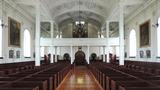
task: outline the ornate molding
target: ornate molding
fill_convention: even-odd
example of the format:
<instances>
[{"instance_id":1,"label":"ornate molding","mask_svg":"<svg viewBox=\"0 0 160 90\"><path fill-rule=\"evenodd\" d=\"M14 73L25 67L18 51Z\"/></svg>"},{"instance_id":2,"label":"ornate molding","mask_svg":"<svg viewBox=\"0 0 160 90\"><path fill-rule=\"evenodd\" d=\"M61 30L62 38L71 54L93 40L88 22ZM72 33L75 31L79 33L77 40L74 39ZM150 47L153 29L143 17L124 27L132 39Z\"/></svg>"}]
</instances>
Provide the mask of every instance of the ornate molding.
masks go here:
<instances>
[{"instance_id":1,"label":"ornate molding","mask_svg":"<svg viewBox=\"0 0 160 90\"><path fill-rule=\"evenodd\" d=\"M145 2L145 4L140 7L137 11L130 15L126 18L125 23L127 23L135 17L144 10L148 7L157 0L147 0L149 1Z\"/></svg>"},{"instance_id":2,"label":"ornate molding","mask_svg":"<svg viewBox=\"0 0 160 90\"><path fill-rule=\"evenodd\" d=\"M33 17L31 17L33 16L28 13L26 12L28 11L26 11L21 8L19 7L21 6L17 6L17 4L11 0L5 0L5 2L9 4L9 5L15 9L18 9L16 10L20 12L18 13L21 13L24 17L25 15L26 20L28 20L32 22L33 24L35 22Z\"/></svg>"}]
</instances>

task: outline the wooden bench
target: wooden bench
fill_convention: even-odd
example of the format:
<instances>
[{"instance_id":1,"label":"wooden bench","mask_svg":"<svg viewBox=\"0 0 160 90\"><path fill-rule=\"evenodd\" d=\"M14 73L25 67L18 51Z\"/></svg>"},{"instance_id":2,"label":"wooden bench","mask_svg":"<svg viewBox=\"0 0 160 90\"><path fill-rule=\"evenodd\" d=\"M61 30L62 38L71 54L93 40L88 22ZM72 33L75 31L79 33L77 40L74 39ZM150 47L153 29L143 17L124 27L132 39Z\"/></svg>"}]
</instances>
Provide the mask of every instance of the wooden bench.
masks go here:
<instances>
[{"instance_id":1,"label":"wooden bench","mask_svg":"<svg viewBox=\"0 0 160 90\"><path fill-rule=\"evenodd\" d=\"M140 80L133 78L125 78L127 79L123 78L117 78L115 79L116 78L112 79L110 83L112 84L110 84L111 86L111 90L118 90L119 85L122 85L120 84L125 85L124 83L127 83L125 82L129 83L129 86L131 82L131 86L132 85L135 86L136 86L136 84L134 85L134 82L141 82ZM147 82L143 82L143 84L144 83L145 83ZM133 81L133 82L132 83L132 81Z\"/></svg>"},{"instance_id":2,"label":"wooden bench","mask_svg":"<svg viewBox=\"0 0 160 90\"><path fill-rule=\"evenodd\" d=\"M155 87L145 82L141 81L117 81L113 83L117 83L116 84L119 88L113 88L110 90L122 90L120 88L122 87L126 88L127 87Z\"/></svg>"},{"instance_id":3,"label":"wooden bench","mask_svg":"<svg viewBox=\"0 0 160 90\"><path fill-rule=\"evenodd\" d=\"M39 87L39 90L47 90L47 81L19 81L8 85L8 87L12 87L21 88L34 87L34 88Z\"/></svg>"},{"instance_id":4,"label":"wooden bench","mask_svg":"<svg viewBox=\"0 0 160 90\"><path fill-rule=\"evenodd\" d=\"M4 76L10 74L16 73L26 70L32 69L36 66L34 66L34 61L29 61L31 62L24 62L14 63L0 64L0 76Z\"/></svg>"},{"instance_id":5,"label":"wooden bench","mask_svg":"<svg viewBox=\"0 0 160 90\"><path fill-rule=\"evenodd\" d=\"M145 85L148 86L152 86L154 85L149 82L152 82L144 79L144 80L141 78L146 77L153 77L153 75L147 73L137 72L135 70L127 69L127 68L115 65L103 63L104 62L100 62L98 63L92 63L89 67L94 75L95 75L96 78L99 82L103 88L105 90L118 90L120 85L116 82L121 82L121 84L125 84L123 83L127 82L126 86L129 87L133 86L134 87L144 87ZM130 81L134 81L133 80L138 82L140 84L135 84L132 82ZM160 81L154 81L154 83L158 83L160 86ZM105 80L104 78L105 76Z\"/></svg>"},{"instance_id":6,"label":"wooden bench","mask_svg":"<svg viewBox=\"0 0 160 90\"><path fill-rule=\"evenodd\" d=\"M136 81L136 79L128 76L117 76L119 77L115 76L110 76L112 77L106 77L106 88L109 90L111 90L111 88L114 89L112 88L116 89L118 87L115 82L118 81L134 81L132 80Z\"/></svg>"},{"instance_id":7,"label":"wooden bench","mask_svg":"<svg viewBox=\"0 0 160 90\"><path fill-rule=\"evenodd\" d=\"M17 90L24 88L24 90L26 89L33 90L56 90L56 89L61 82L67 74L71 68L71 67L70 63L66 62L59 62L55 64L51 64L47 65L32 69L25 71L21 71L21 72L9 75L6 77L0 77L0 90L1 90L1 88L8 90L12 89L14 90L18 89ZM37 87L39 88L36 88Z\"/></svg>"},{"instance_id":8,"label":"wooden bench","mask_svg":"<svg viewBox=\"0 0 160 90\"><path fill-rule=\"evenodd\" d=\"M56 89L58 86L57 82L57 78L56 74L39 74L31 76L34 77L47 77L52 79L50 84L53 84L51 85L53 89L53 90L57 90Z\"/></svg>"},{"instance_id":9,"label":"wooden bench","mask_svg":"<svg viewBox=\"0 0 160 90\"><path fill-rule=\"evenodd\" d=\"M120 85L119 90L160 90L160 87L121 87Z\"/></svg>"},{"instance_id":10,"label":"wooden bench","mask_svg":"<svg viewBox=\"0 0 160 90\"><path fill-rule=\"evenodd\" d=\"M21 87L23 88L19 88L9 87L0 87L0 90L39 90L39 87L32 88L28 88L27 86L27 88Z\"/></svg>"},{"instance_id":11,"label":"wooden bench","mask_svg":"<svg viewBox=\"0 0 160 90\"><path fill-rule=\"evenodd\" d=\"M47 79L47 90L53 90L53 78L51 77L29 77L31 78L26 78L22 80L25 81L46 81Z\"/></svg>"}]
</instances>

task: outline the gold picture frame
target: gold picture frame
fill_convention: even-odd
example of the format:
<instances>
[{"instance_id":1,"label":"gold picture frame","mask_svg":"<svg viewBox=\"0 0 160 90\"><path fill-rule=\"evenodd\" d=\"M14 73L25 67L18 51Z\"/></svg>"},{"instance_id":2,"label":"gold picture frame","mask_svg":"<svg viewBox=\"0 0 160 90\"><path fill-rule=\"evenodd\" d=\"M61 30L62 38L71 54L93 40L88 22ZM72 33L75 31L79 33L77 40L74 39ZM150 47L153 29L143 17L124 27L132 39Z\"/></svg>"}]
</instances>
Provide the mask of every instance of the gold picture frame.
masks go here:
<instances>
[{"instance_id":1,"label":"gold picture frame","mask_svg":"<svg viewBox=\"0 0 160 90\"><path fill-rule=\"evenodd\" d=\"M140 47L146 47L150 46L150 20L147 21L140 25Z\"/></svg>"},{"instance_id":2,"label":"gold picture frame","mask_svg":"<svg viewBox=\"0 0 160 90\"><path fill-rule=\"evenodd\" d=\"M8 22L9 28L8 26L9 32L8 34L9 38L8 42L9 40L9 46L16 47L20 47L21 36L20 35L21 27L21 23L15 20L10 17L8 17Z\"/></svg>"}]
</instances>

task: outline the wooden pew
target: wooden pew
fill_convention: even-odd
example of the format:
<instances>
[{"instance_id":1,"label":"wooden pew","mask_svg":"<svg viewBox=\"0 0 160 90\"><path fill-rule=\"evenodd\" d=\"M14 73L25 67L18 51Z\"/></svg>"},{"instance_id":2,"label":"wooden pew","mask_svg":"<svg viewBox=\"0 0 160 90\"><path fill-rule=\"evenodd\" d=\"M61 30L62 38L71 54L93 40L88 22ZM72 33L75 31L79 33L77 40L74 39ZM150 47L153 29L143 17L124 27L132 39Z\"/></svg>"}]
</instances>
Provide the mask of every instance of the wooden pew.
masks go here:
<instances>
[{"instance_id":1,"label":"wooden pew","mask_svg":"<svg viewBox=\"0 0 160 90\"><path fill-rule=\"evenodd\" d=\"M51 77L29 77L31 78L26 78L21 81L46 81L47 79L47 90L53 90L53 78Z\"/></svg>"},{"instance_id":2,"label":"wooden pew","mask_svg":"<svg viewBox=\"0 0 160 90\"><path fill-rule=\"evenodd\" d=\"M154 62L146 62L142 61L144 62L140 61L129 61L125 60L125 67L128 68L132 69L136 69L140 71L150 73L151 74L160 75L160 63Z\"/></svg>"},{"instance_id":3,"label":"wooden pew","mask_svg":"<svg viewBox=\"0 0 160 90\"><path fill-rule=\"evenodd\" d=\"M47 90L47 86L46 88L47 84L47 81L17 81L19 82L15 82L8 85L8 87L12 87L21 88L29 88L27 87L31 88L29 87L35 87L33 88L39 87L39 90Z\"/></svg>"},{"instance_id":4,"label":"wooden pew","mask_svg":"<svg viewBox=\"0 0 160 90\"><path fill-rule=\"evenodd\" d=\"M21 72L23 69L23 71L26 70L32 69L36 66L34 66L34 61L29 61L31 62L26 62L12 63L4 64L0 64L0 76L4 76L10 74Z\"/></svg>"},{"instance_id":5,"label":"wooden pew","mask_svg":"<svg viewBox=\"0 0 160 90\"><path fill-rule=\"evenodd\" d=\"M122 83L129 82L130 83L131 82L132 83L132 81L137 82L142 82L140 80L130 77L125 77L127 78L122 77L124 78L118 77L120 78L112 78L110 84L111 82L110 86L110 90L118 90L119 84L124 84ZM134 84L131 84L132 85L134 86ZM145 81L144 83L146 83ZM136 84L135 85L136 87Z\"/></svg>"},{"instance_id":6,"label":"wooden pew","mask_svg":"<svg viewBox=\"0 0 160 90\"><path fill-rule=\"evenodd\" d=\"M95 64L91 64L90 67L91 70L103 88L105 90L118 90L119 85L116 83L121 81L122 82L126 81L124 82L134 81L132 80L137 81L139 82L141 87L143 87L143 86L145 82L147 86L149 86L154 85L149 83L150 81L139 79L140 76L140 78L145 77L149 77L154 76L146 73L138 72L137 72L133 70L127 69L125 67L117 66L109 64L103 63L97 63ZM135 87L139 85L135 84L135 86L133 83L129 83L129 84L127 83L126 85L130 85L128 84L132 85L133 87L136 86ZM103 73L104 74L106 75L106 79L104 81L104 77ZM160 84L160 82L158 81L154 82L156 81L153 82L156 83ZM127 79L127 75L128 77L130 79ZM125 77L122 76L126 75L125 76ZM102 81L102 82L99 81L103 80ZM131 86L126 86L129 87Z\"/></svg>"},{"instance_id":7,"label":"wooden pew","mask_svg":"<svg viewBox=\"0 0 160 90\"><path fill-rule=\"evenodd\" d=\"M53 65L42 66L38 68L27 71L23 71L19 73L8 75L8 77L0 78L0 90L1 90L1 88L8 90L12 88L13 88L13 90L16 88L18 90L22 88L24 88L24 90L28 88L30 90L56 90L56 86L57 88L58 86L65 76L67 74L71 68L71 67L70 63L63 62L59 62L57 63L56 64L56 65L51 64ZM38 87L38 89L35 89L33 88ZM8 89L7 89L4 87L8 87Z\"/></svg>"},{"instance_id":8,"label":"wooden pew","mask_svg":"<svg viewBox=\"0 0 160 90\"><path fill-rule=\"evenodd\" d=\"M28 88L22 88L24 87L20 88L8 87L0 87L0 90L39 90L39 87L31 88L26 87Z\"/></svg>"},{"instance_id":9,"label":"wooden pew","mask_svg":"<svg viewBox=\"0 0 160 90\"><path fill-rule=\"evenodd\" d=\"M121 90L121 87L125 87L123 88L130 87L154 87L154 86L142 81L117 81L113 83L117 83L115 84L120 88L113 88L110 90Z\"/></svg>"},{"instance_id":10,"label":"wooden pew","mask_svg":"<svg viewBox=\"0 0 160 90\"><path fill-rule=\"evenodd\" d=\"M111 86L111 81L112 79L110 78L115 77L122 77L123 79L123 76L127 77L125 75L114 73L111 74L105 74L105 78L104 81L105 79L104 85L106 85L102 87L105 88L103 89L110 90Z\"/></svg>"},{"instance_id":11,"label":"wooden pew","mask_svg":"<svg viewBox=\"0 0 160 90\"><path fill-rule=\"evenodd\" d=\"M160 90L160 87L121 87L120 85L119 90Z\"/></svg>"},{"instance_id":12,"label":"wooden pew","mask_svg":"<svg viewBox=\"0 0 160 90\"><path fill-rule=\"evenodd\" d=\"M106 77L106 86L107 90L110 90L114 88L115 90L117 87L117 86L115 82L118 81L132 81L137 79L127 76L123 75L125 76L114 76Z\"/></svg>"},{"instance_id":13,"label":"wooden pew","mask_svg":"<svg viewBox=\"0 0 160 90\"><path fill-rule=\"evenodd\" d=\"M43 77L47 78L45 77L52 79L52 81L51 79L49 84L51 85L48 87L54 88L51 90L56 90L57 86L58 86L57 81L57 75L55 74L38 74L36 75L31 76L34 77Z\"/></svg>"}]
</instances>

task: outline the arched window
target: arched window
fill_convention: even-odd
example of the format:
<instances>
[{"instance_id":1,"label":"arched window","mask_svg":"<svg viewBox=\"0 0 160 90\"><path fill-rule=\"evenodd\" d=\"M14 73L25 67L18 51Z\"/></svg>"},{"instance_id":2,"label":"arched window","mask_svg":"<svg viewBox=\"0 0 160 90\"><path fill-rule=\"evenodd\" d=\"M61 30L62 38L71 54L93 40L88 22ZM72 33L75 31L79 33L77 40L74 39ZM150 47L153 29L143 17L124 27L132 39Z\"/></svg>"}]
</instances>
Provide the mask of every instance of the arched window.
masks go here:
<instances>
[{"instance_id":1,"label":"arched window","mask_svg":"<svg viewBox=\"0 0 160 90\"><path fill-rule=\"evenodd\" d=\"M134 29L133 28L130 32L129 41L129 56L131 57L135 57L136 55L136 48L137 50L136 43L136 33Z\"/></svg>"},{"instance_id":2,"label":"arched window","mask_svg":"<svg viewBox=\"0 0 160 90\"><path fill-rule=\"evenodd\" d=\"M157 30L157 47L158 53L157 51L157 56L160 57L160 17L158 20L158 25L159 23Z\"/></svg>"},{"instance_id":3,"label":"arched window","mask_svg":"<svg viewBox=\"0 0 160 90\"><path fill-rule=\"evenodd\" d=\"M41 54L40 52L42 58L43 56L44 58L44 52L45 48L43 47L41 47L40 50Z\"/></svg>"},{"instance_id":4,"label":"arched window","mask_svg":"<svg viewBox=\"0 0 160 90\"><path fill-rule=\"evenodd\" d=\"M0 57L2 57L2 20L0 20Z\"/></svg>"},{"instance_id":5,"label":"arched window","mask_svg":"<svg viewBox=\"0 0 160 90\"><path fill-rule=\"evenodd\" d=\"M23 43L24 47L24 57L31 57L31 39L30 32L26 29L24 32L24 45Z\"/></svg>"}]
</instances>

